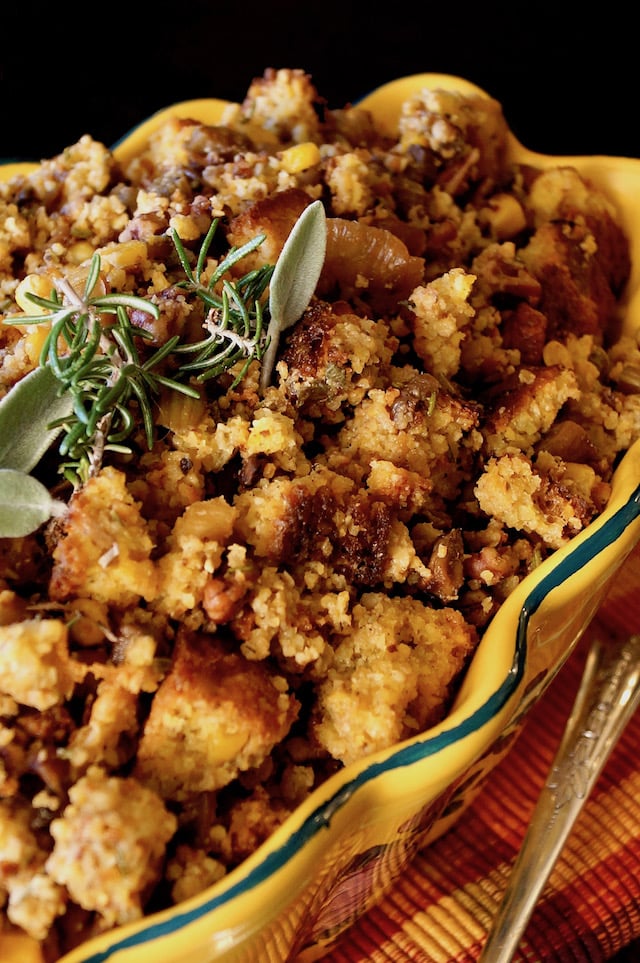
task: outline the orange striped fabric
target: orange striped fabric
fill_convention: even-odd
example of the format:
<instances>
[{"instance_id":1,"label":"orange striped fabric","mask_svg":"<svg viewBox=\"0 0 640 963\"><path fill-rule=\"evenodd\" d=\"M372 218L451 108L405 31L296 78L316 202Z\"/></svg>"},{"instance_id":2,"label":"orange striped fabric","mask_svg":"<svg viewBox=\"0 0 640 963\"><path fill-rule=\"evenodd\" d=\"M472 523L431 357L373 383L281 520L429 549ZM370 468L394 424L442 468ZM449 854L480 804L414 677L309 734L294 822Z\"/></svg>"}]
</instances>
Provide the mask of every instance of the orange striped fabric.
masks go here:
<instances>
[{"instance_id":1,"label":"orange striped fabric","mask_svg":"<svg viewBox=\"0 0 640 963\"><path fill-rule=\"evenodd\" d=\"M578 686L588 645L593 634L640 633L640 548L630 556L588 632L528 718L522 734L460 822L442 838L422 852L385 899L345 934L324 960L341 963L475 963L492 920L496 912L531 813L546 778ZM512 963L605 963L640 937L640 711L627 726L583 809L535 909Z\"/></svg>"}]
</instances>

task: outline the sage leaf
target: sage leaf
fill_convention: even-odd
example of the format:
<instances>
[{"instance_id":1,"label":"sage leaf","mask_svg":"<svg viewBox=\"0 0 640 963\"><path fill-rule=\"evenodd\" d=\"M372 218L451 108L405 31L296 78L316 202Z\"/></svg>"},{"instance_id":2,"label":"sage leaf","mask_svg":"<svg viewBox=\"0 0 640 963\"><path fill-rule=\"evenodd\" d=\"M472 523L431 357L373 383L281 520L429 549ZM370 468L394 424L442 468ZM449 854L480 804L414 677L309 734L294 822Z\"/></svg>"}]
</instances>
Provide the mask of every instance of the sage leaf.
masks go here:
<instances>
[{"instance_id":1,"label":"sage leaf","mask_svg":"<svg viewBox=\"0 0 640 963\"><path fill-rule=\"evenodd\" d=\"M35 467L60 432L61 428L49 429L50 422L65 417L72 412L72 398L69 392L60 393L60 383L49 367L38 367L18 381L0 401L0 468L10 468L22 472L29 472Z\"/></svg>"},{"instance_id":2,"label":"sage leaf","mask_svg":"<svg viewBox=\"0 0 640 963\"><path fill-rule=\"evenodd\" d=\"M326 218L323 203L318 199L306 208L296 222L285 243L278 259L270 282L269 301L270 320L267 329L267 347L262 361L261 378L261 389L265 389L270 382L275 362L281 334L298 320L308 305L315 290L324 263L326 251Z\"/></svg>"},{"instance_id":3,"label":"sage leaf","mask_svg":"<svg viewBox=\"0 0 640 963\"><path fill-rule=\"evenodd\" d=\"M25 536L35 531L53 516L61 514L65 508L64 503L53 498L46 487L34 477L21 471L1 467L0 472L0 538Z\"/></svg>"}]
</instances>

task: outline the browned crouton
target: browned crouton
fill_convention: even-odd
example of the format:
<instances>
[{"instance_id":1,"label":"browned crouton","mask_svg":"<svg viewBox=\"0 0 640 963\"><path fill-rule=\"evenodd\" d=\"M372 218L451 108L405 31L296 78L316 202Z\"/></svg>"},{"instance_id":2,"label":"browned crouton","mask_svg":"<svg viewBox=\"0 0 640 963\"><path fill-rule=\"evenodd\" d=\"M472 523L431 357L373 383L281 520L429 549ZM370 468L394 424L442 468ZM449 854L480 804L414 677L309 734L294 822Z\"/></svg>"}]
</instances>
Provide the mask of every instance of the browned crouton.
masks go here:
<instances>
[{"instance_id":1,"label":"browned crouton","mask_svg":"<svg viewBox=\"0 0 640 963\"><path fill-rule=\"evenodd\" d=\"M175 832L177 821L156 794L132 778L110 777L99 766L94 766L70 789L70 801L63 814L52 823L51 832L55 841L53 850L46 863L47 872L54 881L66 887L72 899L83 908L96 911L108 927L141 917L143 903L149 887L159 878L166 845Z\"/></svg>"},{"instance_id":2,"label":"browned crouton","mask_svg":"<svg viewBox=\"0 0 640 963\"><path fill-rule=\"evenodd\" d=\"M120 471L108 466L73 497L63 524L63 534L53 551L54 565L51 581L51 596L61 601L76 596L91 597L123 607L134 604L141 598L152 599L156 586L155 569L150 557L153 545L137 503L127 490L126 476Z\"/></svg>"},{"instance_id":3,"label":"browned crouton","mask_svg":"<svg viewBox=\"0 0 640 963\"><path fill-rule=\"evenodd\" d=\"M297 714L299 704L290 693L285 680L260 663L249 662L237 653L227 652L214 639L183 634L177 643L171 671L157 692L140 741L135 774L140 781L156 790L165 799L183 799L193 793L211 791L227 784L239 773L259 765L288 731Z\"/></svg>"}]
</instances>

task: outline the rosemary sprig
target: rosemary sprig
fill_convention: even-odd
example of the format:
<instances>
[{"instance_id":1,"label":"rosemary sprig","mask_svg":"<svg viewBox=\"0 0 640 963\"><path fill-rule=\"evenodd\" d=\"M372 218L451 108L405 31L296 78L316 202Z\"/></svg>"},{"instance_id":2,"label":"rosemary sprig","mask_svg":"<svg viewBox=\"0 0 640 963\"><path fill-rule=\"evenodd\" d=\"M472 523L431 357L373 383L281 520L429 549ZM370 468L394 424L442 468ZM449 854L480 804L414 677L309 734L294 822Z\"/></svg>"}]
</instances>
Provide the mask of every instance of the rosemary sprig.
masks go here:
<instances>
[{"instance_id":1,"label":"rosemary sprig","mask_svg":"<svg viewBox=\"0 0 640 963\"><path fill-rule=\"evenodd\" d=\"M232 367L240 359L246 360L234 383L240 382L253 358L261 359L264 347L261 298L274 270L269 264L232 282L224 277L233 266L265 240L261 234L240 248L232 248L205 284L203 277L207 256L218 223L215 219L203 242L194 271L182 242L175 231L170 232L186 279L176 284L202 300L209 308L205 324L209 336L197 343L183 343L177 334L147 357L142 357L137 344L150 341L153 335L144 328L131 323L129 311L142 311L157 320L161 310L149 299L121 293L94 294L100 280L100 254L93 255L82 293L77 292L66 278L57 279L49 299L29 293L28 298L45 313L6 319L6 323L35 324L49 322L50 328L41 350L40 365L51 371L58 382L58 394L70 393L70 411L50 421L48 430L61 429L63 434L59 447L61 472L76 488L98 471L106 452L129 453L131 439L141 421L149 450L154 445L155 431L153 401L163 387L197 398L200 392L189 382L209 380ZM195 355L169 376L164 363L174 354L179 361L186 355ZM214 289L221 283L221 295Z\"/></svg>"},{"instance_id":2,"label":"rosemary sprig","mask_svg":"<svg viewBox=\"0 0 640 963\"><path fill-rule=\"evenodd\" d=\"M244 358L244 364L233 381L233 388L243 379L252 360L261 360L266 346L263 334L263 297L274 271L274 266L267 264L246 274L233 282L225 277L237 263L262 244L265 238L264 234L258 235L240 247L232 247L205 284L203 276L207 255L220 220L215 218L202 243L194 271L176 230L169 231L186 278L175 285L199 297L209 309L204 324L209 336L197 343L176 345L174 353L179 356L196 355L179 367L179 376L192 376L201 382L217 377ZM221 294L215 289L221 285Z\"/></svg>"},{"instance_id":3,"label":"rosemary sprig","mask_svg":"<svg viewBox=\"0 0 640 963\"><path fill-rule=\"evenodd\" d=\"M120 293L94 295L100 273L100 257L96 253L91 261L83 292L79 294L65 278L58 279L49 299L30 294L30 299L47 313L6 319L6 323L37 324L47 321L51 326L41 349L40 365L51 370L58 382L58 394L69 393L71 400L71 412L49 422L48 429L62 428L64 434L58 450L64 461L61 466L62 474L77 487L99 468L105 451L129 451L125 443L135 430L136 420L131 409L133 400L137 402L149 447L153 445L154 427L151 398L164 385L191 395L197 395L195 389L165 375L156 369L172 350L178 338L172 339L142 361L134 339L148 340L151 336L145 329L131 324L128 310L142 311L157 319L160 309L148 299Z\"/></svg>"},{"instance_id":4,"label":"rosemary sprig","mask_svg":"<svg viewBox=\"0 0 640 963\"><path fill-rule=\"evenodd\" d=\"M76 489L99 470L106 451L126 453L132 451L132 437L141 426L149 449L155 438L154 399L164 387L199 398L197 383L214 378L242 362L232 384L237 386L254 359L262 363L261 388L269 386L280 334L301 316L312 296L323 264L326 240L325 216L320 200L305 209L292 231L275 266L265 265L236 279L230 276L233 267L262 243L265 235L259 235L240 247L232 247L206 280L209 250L219 222L214 219L194 263L175 230L170 232L185 278L175 284L206 304L205 339L183 343L177 335L149 354L145 349L153 334L131 322L131 312L143 312L158 320L161 310L152 300L123 293L97 294L101 263L98 252L93 256L82 292L77 292L66 278L57 279L48 299L31 293L27 296L44 313L3 317L3 324L49 324L38 368L19 381L0 401L0 538L28 534L65 507L30 473L59 435L60 472Z\"/></svg>"}]
</instances>

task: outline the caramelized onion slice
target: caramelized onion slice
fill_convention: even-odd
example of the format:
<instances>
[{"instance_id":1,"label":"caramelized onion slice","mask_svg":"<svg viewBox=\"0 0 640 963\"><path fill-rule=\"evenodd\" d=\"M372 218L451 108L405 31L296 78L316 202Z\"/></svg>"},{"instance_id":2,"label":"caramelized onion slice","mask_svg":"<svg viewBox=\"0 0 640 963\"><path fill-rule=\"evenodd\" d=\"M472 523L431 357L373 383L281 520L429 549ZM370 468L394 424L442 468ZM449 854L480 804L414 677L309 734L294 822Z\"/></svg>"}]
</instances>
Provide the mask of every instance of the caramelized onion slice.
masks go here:
<instances>
[{"instance_id":1,"label":"caramelized onion slice","mask_svg":"<svg viewBox=\"0 0 640 963\"><path fill-rule=\"evenodd\" d=\"M410 255L407 247L401 239L386 229L340 218L327 218L327 242L326 257L317 292L320 297L336 294L345 298L358 294L375 310L383 313L394 309L398 302L406 298L423 281L424 267L424 258Z\"/></svg>"}]
</instances>

